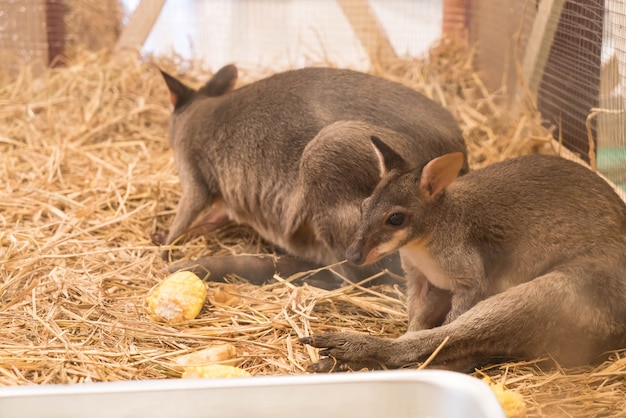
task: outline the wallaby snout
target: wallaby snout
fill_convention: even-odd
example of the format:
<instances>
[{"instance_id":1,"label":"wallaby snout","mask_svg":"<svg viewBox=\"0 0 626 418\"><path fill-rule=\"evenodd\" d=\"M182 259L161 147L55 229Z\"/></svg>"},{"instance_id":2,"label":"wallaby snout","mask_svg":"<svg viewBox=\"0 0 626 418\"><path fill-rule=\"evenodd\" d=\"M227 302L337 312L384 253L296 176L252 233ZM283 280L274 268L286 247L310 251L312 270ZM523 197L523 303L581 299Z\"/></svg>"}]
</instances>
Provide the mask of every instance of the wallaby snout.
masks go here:
<instances>
[{"instance_id":1,"label":"wallaby snout","mask_svg":"<svg viewBox=\"0 0 626 418\"><path fill-rule=\"evenodd\" d=\"M365 246L363 245L364 241L363 239L357 239L348 247L345 253L345 258L346 256L347 261L355 265L360 265L364 264L365 260L363 248Z\"/></svg>"}]
</instances>

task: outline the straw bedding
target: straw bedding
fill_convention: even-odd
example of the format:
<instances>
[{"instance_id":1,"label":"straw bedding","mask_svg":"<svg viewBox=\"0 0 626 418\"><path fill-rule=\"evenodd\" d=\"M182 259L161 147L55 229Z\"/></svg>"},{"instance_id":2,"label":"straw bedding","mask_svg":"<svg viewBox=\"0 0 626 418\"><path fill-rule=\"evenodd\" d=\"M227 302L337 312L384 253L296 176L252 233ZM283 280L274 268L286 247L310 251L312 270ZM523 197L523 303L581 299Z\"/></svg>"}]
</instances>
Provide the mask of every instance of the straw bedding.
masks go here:
<instances>
[{"instance_id":1,"label":"straw bedding","mask_svg":"<svg viewBox=\"0 0 626 418\"><path fill-rule=\"evenodd\" d=\"M154 65L134 59L113 60L107 53L82 53L66 66L35 79L25 67L16 78L0 78L0 330L0 385L67 383L180 377L174 358L226 340L236 346L242 367L254 375L303 374L307 364L317 359L317 351L299 344L296 338L315 331L352 330L393 337L404 333L406 316L403 287L350 285L335 291L293 286L286 277L264 287L254 287L235 277L227 284L208 283L209 300L197 319L173 326L154 322L145 311L144 301L147 291L166 276L158 248L151 244L150 233L164 231L170 223L181 192L166 137L168 113L167 90ZM540 125L538 115L528 114L516 120L506 119L497 95L488 94L471 67L471 54L459 46L443 43L432 50L428 63L409 59L377 66L376 73L418 89L450 109L464 129L474 167L528 152L550 152L550 132ZM481 372L524 395L530 416L615 416L626 414L626 351L613 353L602 366L563 370L541 370L535 362L497 365ZM199 237L181 246L189 259L210 252L221 254L265 252L270 248L246 227L230 226L209 237ZM158 64L173 72L185 70L187 82L197 83L209 76L194 64L175 59L162 59ZM253 80L270 72L244 72L244 80Z\"/></svg>"}]
</instances>

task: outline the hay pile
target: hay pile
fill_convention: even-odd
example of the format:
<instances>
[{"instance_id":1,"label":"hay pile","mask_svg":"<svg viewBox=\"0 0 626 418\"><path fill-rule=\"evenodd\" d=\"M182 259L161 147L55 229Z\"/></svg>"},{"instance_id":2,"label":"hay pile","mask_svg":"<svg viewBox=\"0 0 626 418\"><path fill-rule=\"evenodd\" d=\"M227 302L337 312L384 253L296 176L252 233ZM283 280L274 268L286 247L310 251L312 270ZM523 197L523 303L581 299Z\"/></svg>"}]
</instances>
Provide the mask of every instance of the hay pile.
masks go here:
<instances>
[{"instance_id":1,"label":"hay pile","mask_svg":"<svg viewBox=\"0 0 626 418\"><path fill-rule=\"evenodd\" d=\"M67 383L179 377L174 358L223 340L235 344L243 367L254 375L303 373L307 364L318 359L316 350L298 344L296 338L317 330L354 330L395 337L405 332L404 290L398 287L365 288L356 284L331 292L309 287L295 287L285 280L260 288L234 278L230 284L209 283L209 302L196 320L174 326L152 322L142 305L148 290L165 277L165 265L149 238L150 233L167 229L181 192L166 138L168 113L167 92L155 66L132 59L115 62L105 53L79 55L67 68L53 70L36 80L25 67L16 79L1 79L0 93L0 257L0 385ZM471 68L471 56L461 47L444 43L431 51L429 65L419 61L400 61L376 70L382 75L414 87L450 108L463 127L474 167L519 154L546 150L549 134L532 114L511 122L500 113L497 97L488 94ZM624 381L626 373L626 352L621 352L599 367L541 372L534 363L501 365L484 371L495 381L522 392L528 404L529 416L616 416L626 408ZM186 257L192 258L211 251L221 254L265 251L267 247L256 235L244 227L231 227L209 238L200 237L183 245ZM187 79L200 81L198 67L186 65ZM167 69L183 68L184 63L173 60L159 62ZM233 295L216 303L215 292ZM247 79L259 78L259 74L247 74Z\"/></svg>"},{"instance_id":2,"label":"hay pile","mask_svg":"<svg viewBox=\"0 0 626 418\"><path fill-rule=\"evenodd\" d=\"M66 34L65 41L65 56L73 59L86 50L95 52L104 49L112 49L122 31L122 22L125 12L122 2L118 0L64 0L65 11L64 20Z\"/></svg>"}]
</instances>

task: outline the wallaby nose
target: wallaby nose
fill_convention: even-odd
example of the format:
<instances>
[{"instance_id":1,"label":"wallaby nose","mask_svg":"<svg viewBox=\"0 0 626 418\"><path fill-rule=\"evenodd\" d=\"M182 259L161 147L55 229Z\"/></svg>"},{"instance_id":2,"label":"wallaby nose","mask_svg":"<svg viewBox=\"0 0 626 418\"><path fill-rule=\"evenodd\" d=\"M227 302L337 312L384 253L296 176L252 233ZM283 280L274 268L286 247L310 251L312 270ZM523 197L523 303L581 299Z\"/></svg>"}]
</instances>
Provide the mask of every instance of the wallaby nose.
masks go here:
<instances>
[{"instance_id":1,"label":"wallaby nose","mask_svg":"<svg viewBox=\"0 0 626 418\"><path fill-rule=\"evenodd\" d=\"M356 265L360 265L364 263L363 250L362 252L363 246L363 240L356 240L346 249L345 255L346 259L351 263Z\"/></svg>"}]
</instances>

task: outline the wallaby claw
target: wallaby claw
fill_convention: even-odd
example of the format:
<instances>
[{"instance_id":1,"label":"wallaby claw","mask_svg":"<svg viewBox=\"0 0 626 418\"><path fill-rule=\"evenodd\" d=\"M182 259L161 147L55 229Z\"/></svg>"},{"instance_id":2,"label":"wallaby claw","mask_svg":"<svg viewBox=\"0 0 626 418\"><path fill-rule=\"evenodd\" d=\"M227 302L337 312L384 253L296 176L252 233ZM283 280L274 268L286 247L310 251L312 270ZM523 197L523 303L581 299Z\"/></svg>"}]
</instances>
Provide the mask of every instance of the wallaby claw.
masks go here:
<instances>
[{"instance_id":1,"label":"wallaby claw","mask_svg":"<svg viewBox=\"0 0 626 418\"><path fill-rule=\"evenodd\" d=\"M368 363L373 362L378 363L379 354L383 351L389 341L384 339L368 335L348 333L337 333L330 332L326 333L321 333L299 339L300 342L317 348L321 348L320 355L329 357L335 360L351 362Z\"/></svg>"},{"instance_id":2,"label":"wallaby claw","mask_svg":"<svg viewBox=\"0 0 626 418\"><path fill-rule=\"evenodd\" d=\"M307 371L313 373L327 373L344 372L366 370L378 370L385 369L383 364L375 360L355 361L342 361L332 357L324 357L317 362L312 364L307 367Z\"/></svg>"},{"instance_id":3,"label":"wallaby claw","mask_svg":"<svg viewBox=\"0 0 626 418\"><path fill-rule=\"evenodd\" d=\"M302 337L297 340L302 344L308 345L312 345L312 341L313 341L312 337L308 336L310 337Z\"/></svg>"},{"instance_id":4,"label":"wallaby claw","mask_svg":"<svg viewBox=\"0 0 626 418\"><path fill-rule=\"evenodd\" d=\"M307 371L313 373L323 373L342 372L351 371L347 363L339 361L336 359L331 357L321 358L318 362L312 364L307 367Z\"/></svg>"},{"instance_id":5,"label":"wallaby claw","mask_svg":"<svg viewBox=\"0 0 626 418\"><path fill-rule=\"evenodd\" d=\"M164 245L166 240L166 238L163 234L157 233L151 233L150 235L150 239L153 245L158 245L156 246Z\"/></svg>"}]
</instances>

